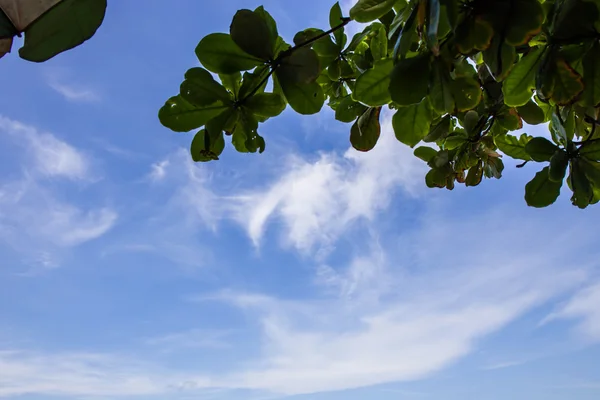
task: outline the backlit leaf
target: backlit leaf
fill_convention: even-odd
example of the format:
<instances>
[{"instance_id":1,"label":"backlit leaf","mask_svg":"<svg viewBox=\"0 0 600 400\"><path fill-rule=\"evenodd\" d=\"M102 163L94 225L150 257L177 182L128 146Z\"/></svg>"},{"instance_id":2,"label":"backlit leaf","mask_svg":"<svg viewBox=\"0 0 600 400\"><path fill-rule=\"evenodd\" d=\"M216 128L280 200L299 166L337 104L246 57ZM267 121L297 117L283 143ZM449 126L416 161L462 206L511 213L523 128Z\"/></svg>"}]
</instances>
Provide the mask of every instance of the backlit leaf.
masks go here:
<instances>
[{"instance_id":1,"label":"backlit leaf","mask_svg":"<svg viewBox=\"0 0 600 400\"><path fill-rule=\"evenodd\" d=\"M389 103L391 99L389 90L390 84L390 77L393 67L393 60L388 58L375 63L374 67L360 75L356 82L353 94L354 99L372 107L382 106Z\"/></svg>"},{"instance_id":2,"label":"backlit leaf","mask_svg":"<svg viewBox=\"0 0 600 400\"><path fill-rule=\"evenodd\" d=\"M201 40L196 48L196 54L199 60L205 68L212 72L220 74L232 74L241 71L250 70L264 62L259 58L251 55L243 51L233 40L230 35L222 33L214 33L205 37Z\"/></svg>"},{"instance_id":3,"label":"backlit leaf","mask_svg":"<svg viewBox=\"0 0 600 400\"><path fill-rule=\"evenodd\" d=\"M546 207L554 203L560 194L560 189L562 185L562 182L554 182L549 179L549 167L546 167L536 174L533 180L528 183L525 188L525 199L528 205L533 207L540 208Z\"/></svg>"}]
</instances>

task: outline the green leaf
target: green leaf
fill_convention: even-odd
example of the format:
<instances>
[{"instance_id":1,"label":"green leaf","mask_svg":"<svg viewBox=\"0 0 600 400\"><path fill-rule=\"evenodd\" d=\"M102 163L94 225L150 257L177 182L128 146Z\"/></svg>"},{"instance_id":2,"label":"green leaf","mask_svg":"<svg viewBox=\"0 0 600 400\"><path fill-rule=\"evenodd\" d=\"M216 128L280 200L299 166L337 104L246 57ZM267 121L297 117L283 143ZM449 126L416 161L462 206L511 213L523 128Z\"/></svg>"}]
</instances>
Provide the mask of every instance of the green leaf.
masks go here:
<instances>
[{"instance_id":1,"label":"green leaf","mask_svg":"<svg viewBox=\"0 0 600 400\"><path fill-rule=\"evenodd\" d=\"M452 113L455 111L455 103L450 84L451 79L450 72L448 69L446 64L440 59L436 59L434 63L432 72L429 97L434 110L441 114Z\"/></svg>"},{"instance_id":2,"label":"green leaf","mask_svg":"<svg viewBox=\"0 0 600 400\"><path fill-rule=\"evenodd\" d=\"M408 18L405 23L394 47L394 51L393 56L394 60L404 59L410 48L414 40L415 36L417 17L419 6L415 5L412 10Z\"/></svg>"},{"instance_id":3,"label":"green leaf","mask_svg":"<svg viewBox=\"0 0 600 400\"><path fill-rule=\"evenodd\" d=\"M392 59L386 59L376 62L373 68L364 72L356 81L353 95L354 99L372 107L382 106L389 103L391 99L389 90L390 82L390 77L393 67L393 63Z\"/></svg>"},{"instance_id":4,"label":"green leaf","mask_svg":"<svg viewBox=\"0 0 600 400\"><path fill-rule=\"evenodd\" d=\"M536 174L533 180L528 183L525 188L525 199L528 205L533 207L540 208L546 207L554 203L560 194L560 189L562 185L562 182L554 182L549 179L549 167L546 167Z\"/></svg>"},{"instance_id":5,"label":"green leaf","mask_svg":"<svg viewBox=\"0 0 600 400\"><path fill-rule=\"evenodd\" d=\"M299 84L307 84L315 82L321 71L319 58L317 54L314 50L307 47L303 47L296 50L282 60L280 67L276 71L280 81L291 82Z\"/></svg>"},{"instance_id":6,"label":"green leaf","mask_svg":"<svg viewBox=\"0 0 600 400\"><path fill-rule=\"evenodd\" d=\"M353 100L351 94L343 98L337 106L335 112L335 116L336 120L347 123L354 121L367 110L367 107Z\"/></svg>"},{"instance_id":7,"label":"green leaf","mask_svg":"<svg viewBox=\"0 0 600 400\"><path fill-rule=\"evenodd\" d=\"M233 95L233 97L237 99L240 89L242 82L242 76L240 72L237 72L232 74L220 74L219 77L223 86Z\"/></svg>"},{"instance_id":8,"label":"green leaf","mask_svg":"<svg viewBox=\"0 0 600 400\"><path fill-rule=\"evenodd\" d=\"M264 61L268 61L273 59L275 50L275 44L278 36L277 32L272 32L265 19L260 16L259 14L247 9L237 10L230 27L230 34L233 41L245 52Z\"/></svg>"},{"instance_id":9,"label":"green leaf","mask_svg":"<svg viewBox=\"0 0 600 400\"><path fill-rule=\"evenodd\" d=\"M532 96L532 90L534 86L536 72L538 68L545 49L542 47L537 47L521 59L514 67L503 83L503 92L506 105L513 107L522 106L528 102Z\"/></svg>"},{"instance_id":10,"label":"green leaf","mask_svg":"<svg viewBox=\"0 0 600 400\"><path fill-rule=\"evenodd\" d=\"M263 117L274 117L282 113L286 107L286 104L283 98L279 94L271 93L259 93L250 97L245 103L245 107L254 114Z\"/></svg>"},{"instance_id":11,"label":"green leaf","mask_svg":"<svg viewBox=\"0 0 600 400\"><path fill-rule=\"evenodd\" d=\"M430 69L431 65L430 54L426 53L412 58L409 58L398 61L391 74L389 89L392 99L397 105L404 106L415 104L420 102L428 95Z\"/></svg>"},{"instance_id":12,"label":"green leaf","mask_svg":"<svg viewBox=\"0 0 600 400\"><path fill-rule=\"evenodd\" d=\"M495 36L489 48L482 52L484 61L487 66L490 73L497 82L504 80L508 75L514 65L517 55L515 47L509 45L504 42L500 36Z\"/></svg>"},{"instance_id":13,"label":"green leaf","mask_svg":"<svg viewBox=\"0 0 600 400\"><path fill-rule=\"evenodd\" d=\"M461 54L470 54L477 50L482 51L490 47L494 34L494 30L491 24L487 21L478 16L473 18L466 18L456 29L456 38L455 40L457 48Z\"/></svg>"},{"instance_id":14,"label":"green leaf","mask_svg":"<svg viewBox=\"0 0 600 400\"><path fill-rule=\"evenodd\" d=\"M178 95L170 98L159 111L159 121L165 126L176 132L186 132L200 127L204 125L212 118L224 111L228 107L221 104L214 105L201 108L194 106Z\"/></svg>"},{"instance_id":15,"label":"green leaf","mask_svg":"<svg viewBox=\"0 0 600 400\"><path fill-rule=\"evenodd\" d=\"M430 50L433 54L437 55L439 52L438 34L438 30L440 22L441 6L439 0L429 0L428 3L429 13L427 23L427 43Z\"/></svg>"},{"instance_id":16,"label":"green leaf","mask_svg":"<svg viewBox=\"0 0 600 400\"><path fill-rule=\"evenodd\" d=\"M529 140L525 147L525 150L534 161L539 162L549 161L554 154L559 148L554 144L545 138L541 137L536 137Z\"/></svg>"},{"instance_id":17,"label":"green leaf","mask_svg":"<svg viewBox=\"0 0 600 400\"><path fill-rule=\"evenodd\" d=\"M585 173L586 169L581 167L579 160L574 160L571 164L571 171L568 180L573 191L573 195L571 199L572 204L582 209L586 208L593 200L594 194L590 181Z\"/></svg>"},{"instance_id":18,"label":"green leaf","mask_svg":"<svg viewBox=\"0 0 600 400\"><path fill-rule=\"evenodd\" d=\"M463 145L468 139L468 138L462 135L449 135L444 142L444 148L448 150L453 150Z\"/></svg>"},{"instance_id":19,"label":"green leaf","mask_svg":"<svg viewBox=\"0 0 600 400\"><path fill-rule=\"evenodd\" d=\"M387 34L384 26L380 25L378 29L376 34L371 38L370 45L370 49L374 62L382 59L387 58L388 48L388 43Z\"/></svg>"},{"instance_id":20,"label":"green leaf","mask_svg":"<svg viewBox=\"0 0 600 400\"><path fill-rule=\"evenodd\" d=\"M424 161L428 163L432 161L435 156L437 155L437 151L434 149L430 147L424 146L420 146L422 147L417 147L414 151L414 155Z\"/></svg>"},{"instance_id":21,"label":"green leaf","mask_svg":"<svg viewBox=\"0 0 600 400\"><path fill-rule=\"evenodd\" d=\"M494 142L500 151L509 156L516 159L527 161L531 160L531 156L526 151L525 147L532 137L524 133L518 138L509 134L496 136L494 138Z\"/></svg>"},{"instance_id":22,"label":"green leaf","mask_svg":"<svg viewBox=\"0 0 600 400\"><path fill-rule=\"evenodd\" d=\"M566 146L569 138L573 136L568 135L566 130L556 113L553 113L551 119L549 127L553 138L556 142Z\"/></svg>"},{"instance_id":23,"label":"green leaf","mask_svg":"<svg viewBox=\"0 0 600 400\"><path fill-rule=\"evenodd\" d=\"M590 182L596 189L600 189L600 163L591 161L585 158L578 159L579 166L588 178Z\"/></svg>"},{"instance_id":24,"label":"green leaf","mask_svg":"<svg viewBox=\"0 0 600 400\"><path fill-rule=\"evenodd\" d=\"M335 59L327 68L327 74L331 81L338 81L341 75L341 60L339 59Z\"/></svg>"},{"instance_id":25,"label":"green leaf","mask_svg":"<svg viewBox=\"0 0 600 400\"><path fill-rule=\"evenodd\" d=\"M583 99L586 106L593 107L600 105L600 43L596 42L583 58L583 68L584 72L583 79L584 86Z\"/></svg>"},{"instance_id":26,"label":"green leaf","mask_svg":"<svg viewBox=\"0 0 600 400\"><path fill-rule=\"evenodd\" d=\"M579 152L580 155L590 160L600 161L600 141L591 141L589 142L584 142L582 146L580 147Z\"/></svg>"},{"instance_id":27,"label":"green leaf","mask_svg":"<svg viewBox=\"0 0 600 400\"><path fill-rule=\"evenodd\" d=\"M233 40L230 35L222 33L213 33L203 38L199 43L195 51L199 60L205 68L212 72L220 74L232 74L241 71L250 70L263 63L261 59L244 52Z\"/></svg>"},{"instance_id":28,"label":"green leaf","mask_svg":"<svg viewBox=\"0 0 600 400\"><path fill-rule=\"evenodd\" d=\"M451 125L451 119L450 115L446 115L436 124L431 126L429 133L424 137L423 141L428 143L435 142L440 139L447 137L450 131Z\"/></svg>"},{"instance_id":29,"label":"green leaf","mask_svg":"<svg viewBox=\"0 0 600 400\"><path fill-rule=\"evenodd\" d=\"M194 105L200 107L208 106L218 101L227 102L231 101L231 96L223 86L214 80L211 74L203 68L196 67L188 70L185 75L185 79L180 88L180 94L185 100Z\"/></svg>"},{"instance_id":30,"label":"green leaf","mask_svg":"<svg viewBox=\"0 0 600 400\"><path fill-rule=\"evenodd\" d=\"M569 161L569 157L567 153L563 150L559 148L550 159L549 174L549 179L554 182L561 182L564 180Z\"/></svg>"},{"instance_id":31,"label":"green leaf","mask_svg":"<svg viewBox=\"0 0 600 400\"><path fill-rule=\"evenodd\" d=\"M451 177L452 172L451 168L446 167L442 168L434 168L427 173L425 179L426 185L430 188L443 188L447 186L449 177Z\"/></svg>"},{"instance_id":32,"label":"green leaf","mask_svg":"<svg viewBox=\"0 0 600 400\"><path fill-rule=\"evenodd\" d=\"M530 99L526 104L517 108L517 112L526 123L530 125L535 125L540 124L546 121L545 113L534 101Z\"/></svg>"},{"instance_id":33,"label":"green leaf","mask_svg":"<svg viewBox=\"0 0 600 400\"><path fill-rule=\"evenodd\" d=\"M312 43L312 47L319 56L336 58L339 55L342 49L339 44L334 43L330 35L326 35ZM319 36L325 34L323 30L315 28L309 28L299 32L294 37L294 44L300 48L305 43Z\"/></svg>"},{"instance_id":34,"label":"green leaf","mask_svg":"<svg viewBox=\"0 0 600 400\"><path fill-rule=\"evenodd\" d=\"M469 169L467 176L465 180L465 186L470 187L478 186L481 182L483 178L483 164L480 159L474 166Z\"/></svg>"},{"instance_id":35,"label":"green leaf","mask_svg":"<svg viewBox=\"0 0 600 400\"><path fill-rule=\"evenodd\" d=\"M19 49L20 57L29 61L38 62L43 62L60 53L78 46L93 36L102 23L104 18L107 4L106 0L62 0L43 14L25 29L25 38L23 47Z\"/></svg>"},{"instance_id":36,"label":"green leaf","mask_svg":"<svg viewBox=\"0 0 600 400\"><path fill-rule=\"evenodd\" d=\"M329 18L330 26L332 29L338 26L343 23L343 17L341 8L339 2L336 2L332 7L330 11ZM345 38L344 27L336 30L333 34L336 42L341 49L345 44Z\"/></svg>"},{"instance_id":37,"label":"green leaf","mask_svg":"<svg viewBox=\"0 0 600 400\"><path fill-rule=\"evenodd\" d=\"M540 32L544 21L544 11L539 0L520 0L511 3L512 7L510 14L510 18L506 27L505 36L506 43L512 46L522 46L529 42L529 40Z\"/></svg>"},{"instance_id":38,"label":"green leaf","mask_svg":"<svg viewBox=\"0 0 600 400\"><path fill-rule=\"evenodd\" d=\"M325 101L325 95L323 89L316 81L308 84L304 83L299 83L293 80L287 80L285 76L282 77L280 69L275 72L276 80L276 84L279 84L284 95L289 105L297 112L304 115L314 114L320 111Z\"/></svg>"},{"instance_id":39,"label":"green leaf","mask_svg":"<svg viewBox=\"0 0 600 400\"><path fill-rule=\"evenodd\" d=\"M567 105L573 102L582 92L584 88L581 76L573 69L568 65L564 59L558 58L550 73L554 74L552 91L551 95L546 97L551 98L554 102L560 105Z\"/></svg>"},{"instance_id":40,"label":"green leaf","mask_svg":"<svg viewBox=\"0 0 600 400\"><path fill-rule=\"evenodd\" d=\"M358 151L367 152L374 148L380 136L381 129L379 119L381 107L367 109L357 120L351 128L350 141L353 147Z\"/></svg>"},{"instance_id":41,"label":"green leaf","mask_svg":"<svg viewBox=\"0 0 600 400\"><path fill-rule=\"evenodd\" d=\"M421 103L399 108L394 115L392 121L393 128L397 139L401 142L411 147L413 147L419 143L428 133L431 120L431 112L427 101L420 102Z\"/></svg>"},{"instance_id":42,"label":"green leaf","mask_svg":"<svg viewBox=\"0 0 600 400\"><path fill-rule=\"evenodd\" d=\"M495 121L497 123L503 128L508 131L512 131L520 129L523 127L523 122L520 116L515 108L504 108L501 112L497 114Z\"/></svg>"},{"instance_id":43,"label":"green leaf","mask_svg":"<svg viewBox=\"0 0 600 400\"><path fill-rule=\"evenodd\" d=\"M449 85L455 105L455 110L460 112L469 110L475 108L480 103L482 96L482 91L478 81L470 77L460 77L449 82Z\"/></svg>"},{"instance_id":44,"label":"green leaf","mask_svg":"<svg viewBox=\"0 0 600 400\"><path fill-rule=\"evenodd\" d=\"M254 72L244 72L243 78L239 92L238 99L240 100L246 97L256 89L255 93L261 93L265 90L267 82L268 81L263 79L266 77L269 72L269 66L263 66L254 70ZM258 86L260 82L264 82L259 87Z\"/></svg>"},{"instance_id":45,"label":"green leaf","mask_svg":"<svg viewBox=\"0 0 600 400\"><path fill-rule=\"evenodd\" d=\"M397 0L359 0L350 10L350 18L358 22L364 23L373 21L381 17L390 11L393 7Z\"/></svg>"},{"instance_id":46,"label":"green leaf","mask_svg":"<svg viewBox=\"0 0 600 400\"><path fill-rule=\"evenodd\" d=\"M205 129L201 129L194 137L191 143L190 150L193 162L206 162L219 159L219 155L223 152L225 145L224 137L222 131L214 135L209 135Z\"/></svg>"}]
</instances>

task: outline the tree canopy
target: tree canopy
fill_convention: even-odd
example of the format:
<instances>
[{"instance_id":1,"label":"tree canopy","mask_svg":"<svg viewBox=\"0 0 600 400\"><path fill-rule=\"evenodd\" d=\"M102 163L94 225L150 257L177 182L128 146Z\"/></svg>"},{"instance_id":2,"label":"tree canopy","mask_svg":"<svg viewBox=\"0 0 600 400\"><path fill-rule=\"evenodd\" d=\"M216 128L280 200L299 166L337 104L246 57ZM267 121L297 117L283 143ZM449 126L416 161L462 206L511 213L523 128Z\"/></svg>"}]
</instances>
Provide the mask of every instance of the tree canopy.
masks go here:
<instances>
[{"instance_id":1,"label":"tree canopy","mask_svg":"<svg viewBox=\"0 0 600 400\"><path fill-rule=\"evenodd\" d=\"M600 89L600 0L358 0L346 17L337 2L329 13L330 29L309 28L296 34L291 45L279 35L276 22L263 7L235 13L228 33L212 33L201 39L195 50L202 67L190 68L185 75L178 94L168 99L159 112L160 123L176 132L198 130L191 142L191 157L198 162L217 160L224 149L226 136L238 152L263 153L266 141L259 133L260 124L282 113L287 106L304 115L319 113L325 103L335 111L335 119L351 124L349 140L357 151L369 151L376 146L381 132L380 117L384 105L394 112L392 123L396 138L411 148L431 168L424 179L427 187L453 189L457 183L477 187L484 177L499 179L504 169L503 156L522 161L519 167L529 162L542 163L541 169L525 187L525 201L532 207L545 207L555 202L565 181L572 193L571 202L580 209L600 201L600 135L599 122ZM548 137L510 134L525 125L548 125ZM349 39L344 27L353 21L370 24Z\"/></svg>"}]
</instances>

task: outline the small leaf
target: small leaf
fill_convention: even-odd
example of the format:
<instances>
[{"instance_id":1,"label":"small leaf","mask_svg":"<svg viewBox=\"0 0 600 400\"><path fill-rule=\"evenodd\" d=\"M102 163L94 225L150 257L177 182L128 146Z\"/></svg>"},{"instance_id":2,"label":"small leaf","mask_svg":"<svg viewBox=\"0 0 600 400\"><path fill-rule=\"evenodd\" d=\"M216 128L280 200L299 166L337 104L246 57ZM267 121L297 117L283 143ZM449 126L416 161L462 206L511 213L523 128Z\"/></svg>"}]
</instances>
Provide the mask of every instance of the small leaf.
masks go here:
<instances>
[{"instance_id":1,"label":"small leaf","mask_svg":"<svg viewBox=\"0 0 600 400\"><path fill-rule=\"evenodd\" d=\"M335 116L336 120L343 122L349 123L354 121L367 110L367 107L353 100L351 94L343 98L337 106L335 112Z\"/></svg>"},{"instance_id":2,"label":"small leaf","mask_svg":"<svg viewBox=\"0 0 600 400\"><path fill-rule=\"evenodd\" d=\"M377 61L387 57L388 53L388 43L387 34L384 26L380 25L379 29L378 29L376 34L371 38L370 44L370 48L372 56L374 61Z\"/></svg>"},{"instance_id":3,"label":"small leaf","mask_svg":"<svg viewBox=\"0 0 600 400\"><path fill-rule=\"evenodd\" d=\"M508 131L512 131L520 129L524 126L520 116L515 108L505 108L497 115L495 120L500 126Z\"/></svg>"},{"instance_id":4,"label":"small leaf","mask_svg":"<svg viewBox=\"0 0 600 400\"><path fill-rule=\"evenodd\" d=\"M338 1L332 7L330 11L329 18L330 26L332 29L342 24L343 20L342 10ZM344 28L335 30L333 34L337 44L343 48L345 39Z\"/></svg>"},{"instance_id":5,"label":"small leaf","mask_svg":"<svg viewBox=\"0 0 600 400\"><path fill-rule=\"evenodd\" d=\"M253 56L266 61L273 59L275 48L275 43L278 37L277 33L272 31L267 24L266 20L262 18L259 14L247 9L241 9L235 14L230 27L230 34L233 41L245 52Z\"/></svg>"},{"instance_id":6,"label":"small leaf","mask_svg":"<svg viewBox=\"0 0 600 400\"><path fill-rule=\"evenodd\" d=\"M286 107L286 104L283 98L279 94L271 93L259 93L250 97L245 103L246 108L256 115L263 117L274 117L282 113Z\"/></svg>"},{"instance_id":7,"label":"small leaf","mask_svg":"<svg viewBox=\"0 0 600 400\"><path fill-rule=\"evenodd\" d=\"M224 137L222 131L214 135L209 135L205 129L201 129L194 137L191 143L190 151L193 161L198 162L206 162L219 159L218 156L223 152L225 145Z\"/></svg>"},{"instance_id":8,"label":"small leaf","mask_svg":"<svg viewBox=\"0 0 600 400\"><path fill-rule=\"evenodd\" d=\"M528 102L532 96L532 91L535 81L535 77L539 64L544 53L544 48L540 47L534 49L520 60L514 67L503 83L503 92L506 105L511 107L522 106Z\"/></svg>"},{"instance_id":9,"label":"small leaf","mask_svg":"<svg viewBox=\"0 0 600 400\"><path fill-rule=\"evenodd\" d=\"M264 62L261 59L253 56L243 51L233 40L230 35L222 33L214 33L205 37L201 40L196 48L196 54L199 60L205 68L212 72L220 74L232 74L241 71L250 70Z\"/></svg>"},{"instance_id":10,"label":"small leaf","mask_svg":"<svg viewBox=\"0 0 600 400\"><path fill-rule=\"evenodd\" d=\"M494 137L494 142L500 151L509 156L516 159L527 161L531 161L531 157L526 151L525 147L532 137L524 133L518 139L514 136L506 134L504 135L499 135Z\"/></svg>"},{"instance_id":11,"label":"small leaf","mask_svg":"<svg viewBox=\"0 0 600 400\"><path fill-rule=\"evenodd\" d=\"M444 142L444 148L448 150L452 150L457 148L463 145L468 139L468 138L462 135L449 135Z\"/></svg>"},{"instance_id":12,"label":"small leaf","mask_svg":"<svg viewBox=\"0 0 600 400\"><path fill-rule=\"evenodd\" d=\"M394 47L393 57L396 62L399 59L404 59L414 41L415 37L416 26L417 18L419 7L415 5L405 23Z\"/></svg>"},{"instance_id":13,"label":"small leaf","mask_svg":"<svg viewBox=\"0 0 600 400\"><path fill-rule=\"evenodd\" d=\"M263 79L266 77L269 72L269 66L262 66L257 68L252 72L244 72L243 78L239 92L238 99L241 100L245 98L254 91L254 93L263 93L266 87L267 81ZM264 82L259 87L258 86L260 82Z\"/></svg>"},{"instance_id":14,"label":"small leaf","mask_svg":"<svg viewBox=\"0 0 600 400\"><path fill-rule=\"evenodd\" d=\"M513 67L517 56L515 47L509 45L504 42L500 36L495 36L489 48L483 52L483 57L484 61L487 66L490 73L498 83L506 78Z\"/></svg>"},{"instance_id":15,"label":"small leaf","mask_svg":"<svg viewBox=\"0 0 600 400\"><path fill-rule=\"evenodd\" d=\"M219 77L221 81L223 86L237 99L240 89L242 82L242 76L240 72L238 72L231 74L220 74Z\"/></svg>"},{"instance_id":16,"label":"small leaf","mask_svg":"<svg viewBox=\"0 0 600 400\"><path fill-rule=\"evenodd\" d=\"M186 132L201 127L212 118L224 111L228 107L221 104L200 108L193 106L179 95L170 98L159 111L159 121L165 126L176 132Z\"/></svg>"},{"instance_id":17,"label":"small leaf","mask_svg":"<svg viewBox=\"0 0 600 400\"><path fill-rule=\"evenodd\" d=\"M411 147L413 147L421 141L428 133L431 120L431 112L427 101L420 102L422 103L399 108L394 115L392 121L393 128L397 139L401 142Z\"/></svg>"},{"instance_id":18,"label":"small leaf","mask_svg":"<svg viewBox=\"0 0 600 400\"><path fill-rule=\"evenodd\" d=\"M396 2L396 0L359 0L350 10L350 18L358 22L365 23L373 21L383 16L391 10Z\"/></svg>"},{"instance_id":19,"label":"small leaf","mask_svg":"<svg viewBox=\"0 0 600 400\"><path fill-rule=\"evenodd\" d=\"M468 187L472 187L477 186L481 183L483 176L483 164L481 160L479 160L476 165L470 168L469 169L467 176L465 180L465 185Z\"/></svg>"},{"instance_id":20,"label":"small leaf","mask_svg":"<svg viewBox=\"0 0 600 400\"><path fill-rule=\"evenodd\" d=\"M437 151L434 149L430 147L424 146L423 146L416 148L414 151L414 155L424 161L428 163L432 161L435 156L437 155Z\"/></svg>"},{"instance_id":21,"label":"small leaf","mask_svg":"<svg viewBox=\"0 0 600 400\"><path fill-rule=\"evenodd\" d=\"M540 124L546 121L545 113L534 101L530 99L524 106L517 107L517 111L522 118L527 124L531 125L535 125Z\"/></svg>"},{"instance_id":22,"label":"small leaf","mask_svg":"<svg viewBox=\"0 0 600 400\"><path fill-rule=\"evenodd\" d=\"M440 59L435 59L431 76L430 91L429 96L433 109L441 114L452 113L455 111L455 103L450 84L451 80L450 72L445 63Z\"/></svg>"},{"instance_id":23,"label":"small leaf","mask_svg":"<svg viewBox=\"0 0 600 400\"><path fill-rule=\"evenodd\" d=\"M185 100L196 106L201 107L210 105L218 101L225 102L231 101L231 96L223 86L214 80L211 74L203 68L196 67L187 71L185 75L185 79L180 88L180 94Z\"/></svg>"},{"instance_id":24,"label":"small leaf","mask_svg":"<svg viewBox=\"0 0 600 400\"><path fill-rule=\"evenodd\" d=\"M376 62L373 68L364 72L356 81L353 94L354 99L372 107L382 106L389 103L391 99L389 90L390 82L390 75L393 68L393 61L389 58Z\"/></svg>"},{"instance_id":25,"label":"small leaf","mask_svg":"<svg viewBox=\"0 0 600 400\"><path fill-rule=\"evenodd\" d=\"M449 82L450 90L455 103L455 110L460 112L469 110L475 108L480 103L482 96L482 90L477 80L469 77L460 77Z\"/></svg>"},{"instance_id":26,"label":"small leaf","mask_svg":"<svg viewBox=\"0 0 600 400\"><path fill-rule=\"evenodd\" d=\"M374 148L380 136L381 129L379 119L381 107L369 108L359 117L351 129L350 140L351 143L354 148L359 151L366 152Z\"/></svg>"},{"instance_id":27,"label":"small leaf","mask_svg":"<svg viewBox=\"0 0 600 400\"><path fill-rule=\"evenodd\" d=\"M440 139L447 137L450 131L451 125L451 120L450 115L446 115L436 124L431 126L429 133L424 137L423 141L428 143L435 142Z\"/></svg>"},{"instance_id":28,"label":"small leaf","mask_svg":"<svg viewBox=\"0 0 600 400\"><path fill-rule=\"evenodd\" d=\"M545 138L541 137L535 137L530 140L526 145L525 150L534 161L539 162L549 161L554 154L559 148L554 144Z\"/></svg>"},{"instance_id":29,"label":"small leaf","mask_svg":"<svg viewBox=\"0 0 600 400\"><path fill-rule=\"evenodd\" d=\"M424 54L414 57L400 60L393 69L390 80L389 91L391 95L391 99L400 106L405 106L420 103L428 93L430 70L431 66L429 54Z\"/></svg>"},{"instance_id":30,"label":"small leaf","mask_svg":"<svg viewBox=\"0 0 600 400\"><path fill-rule=\"evenodd\" d=\"M560 194L560 189L562 185L562 182L554 182L549 179L549 167L546 167L536 174L533 180L528 183L525 188L525 199L528 205L533 207L540 208L546 207L554 203Z\"/></svg>"},{"instance_id":31,"label":"small leaf","mask_svg":"<svg viewBox=\"0 0 600 400\"><path fill-rule=\"evenodd\" d=\"M19 49L19 56L26 60L36 62L43 62L60 53L78 46L92 37L103 22L107 5L107 0L62 0L52 7L31 24L25 28L25 38L23 47ZM17 4L20 2L12 2Z\"/></svg>"}]
</instances>

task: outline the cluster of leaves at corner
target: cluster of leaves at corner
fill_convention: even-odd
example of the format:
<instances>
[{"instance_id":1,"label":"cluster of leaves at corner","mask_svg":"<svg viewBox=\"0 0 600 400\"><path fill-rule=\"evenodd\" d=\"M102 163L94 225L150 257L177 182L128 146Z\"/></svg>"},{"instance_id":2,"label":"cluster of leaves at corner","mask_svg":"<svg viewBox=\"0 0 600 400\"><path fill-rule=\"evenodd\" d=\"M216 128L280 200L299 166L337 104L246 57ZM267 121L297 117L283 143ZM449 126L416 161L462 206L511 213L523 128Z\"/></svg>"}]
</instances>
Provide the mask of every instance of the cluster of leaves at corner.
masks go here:
<instances>
[{"instance_id":1,"label":"cluster of leaves at corner","mask_svg":"<svg viewBox=\"0 0 600 400\"><path fill-rule=\"evenodd\" d=\"M183 132L201 128L192 141L191 151L194 161L216 160L225 147L224 135L229 135L234 146L240 152L262 152L266 143L258 133L259 123L280 114L288 105L299 114L319 113L326 100L340 122L352 123L349 142L359 151L369 151L376 145L380 135L380 113L386 104L394 113L392 123L397 140L414 148L421 142L428 143L413 151L432 168L426 177L426 186L453 189L456 183L477 187L484 178L501 178L504 167L501 154L523 162L519 167L531 162L549 163L526 185L525 200L532 207L545 207L555 202L565 179L573 194L572 203L581 208L600 201L600 130L595 130L599 122L600 88L600 0L359 0L345 18L337 2L330 11L330 30L308 29L296 34L293 47L279 36L275 21L263 8L237 11L228 34L214 33L202 39L195 51L204 68L193 68L187 72L179 94L169 99L159 113L160 121L171 130ZM515 137L508 132L522 129L524 122L530 125L548 124L550 140L525 134ZM371 24L349 40L343 28L350 20ZM264 91L272 80L272 92ZM219 75L219 83L210 72Z\"/></svg>"}]
</instances>

